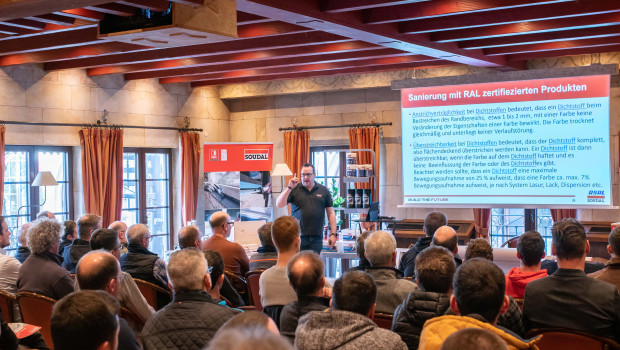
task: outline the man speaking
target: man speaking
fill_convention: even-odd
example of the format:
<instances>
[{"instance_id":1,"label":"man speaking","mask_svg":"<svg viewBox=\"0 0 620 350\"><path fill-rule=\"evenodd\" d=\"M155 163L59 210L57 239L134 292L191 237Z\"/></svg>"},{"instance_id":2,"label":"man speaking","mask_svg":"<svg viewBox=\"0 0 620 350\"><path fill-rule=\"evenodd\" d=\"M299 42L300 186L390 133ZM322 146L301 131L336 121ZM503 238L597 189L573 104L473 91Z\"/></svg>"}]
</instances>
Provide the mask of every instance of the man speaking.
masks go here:
<instances>
[{"instance_id":1,"label":"man speaking","mask_svg":"<svg viewBox=\"0 0 620 350\"><path fill-rule=\"evenodd\" d=\"M335 212L333 208L333 204L331 194L327 188L315 182L316 175L314 165L307 163L302 166L301 173L301 183L295 174L288 184L287 188L284 189L277 199L276 204L278 208L283 208L286 204L291 203L292 208L291 215L299 220L301 229L301 243L300 250L311 250L320 255L322 247L322 240L323 226L325 219L325 213L327 213L329 223L330 231L329 241L330 247L334 246L338 237Z\"/></svg>"}]
</instances>

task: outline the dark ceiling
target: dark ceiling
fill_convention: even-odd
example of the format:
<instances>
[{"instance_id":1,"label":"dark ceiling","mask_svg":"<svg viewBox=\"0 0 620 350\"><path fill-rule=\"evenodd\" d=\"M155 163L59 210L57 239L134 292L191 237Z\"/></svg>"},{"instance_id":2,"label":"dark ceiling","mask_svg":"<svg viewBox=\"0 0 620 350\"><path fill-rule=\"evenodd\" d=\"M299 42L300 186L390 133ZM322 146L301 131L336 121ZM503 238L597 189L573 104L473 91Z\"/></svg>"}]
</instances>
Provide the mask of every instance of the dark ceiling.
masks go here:
<instances>
[{"instance_id":1,"label":"dark ceiling","mask_svg":"<svg viewBox=\"0 0 620 350\"><path fill-rule=\"evenodd\" d=\"M0 3L0 67L29 63L42 63L47 71L82 68L91 76L121 73L128 80L150 78L159 78L160 83L191 82L193 86L201 86L306 77L344 73L358 73L461 64L505 70L524 70L528 59L604 52L620 51L620 0L565 0L543 1L515 0L399 0L237 0L238 39L206 44L166 48L159 48L97 39L97 23L107 14L130 16L140 9L165 10L170 3L165 0L126 0L109 3L99 0L15 0ZM174 0L186 4L201 4L202 0Z\"/></svg>"}]
</instances>

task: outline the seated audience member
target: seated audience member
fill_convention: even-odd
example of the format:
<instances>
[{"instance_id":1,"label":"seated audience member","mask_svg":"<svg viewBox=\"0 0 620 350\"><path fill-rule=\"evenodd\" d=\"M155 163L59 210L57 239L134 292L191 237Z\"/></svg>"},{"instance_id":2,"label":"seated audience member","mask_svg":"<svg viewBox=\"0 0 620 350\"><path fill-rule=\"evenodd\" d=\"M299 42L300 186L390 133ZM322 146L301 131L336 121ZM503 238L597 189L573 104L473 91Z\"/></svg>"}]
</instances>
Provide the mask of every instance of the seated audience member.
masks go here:
<instances>
[{"instance_id":1,"label":"seated audience member","mask_svg":"<svg viewBox=\"0 0 620 350\"><path fill-rule=\"evenodd\" d=\"M193 247L202 250L203 243L202 241L201 234L198 227L194 225L190 225L184 227L179 230L178 237L179 245L180 249L184 249ZM218 290L218 297L215 299L220 299L219 293L235 307L246 305L237 291L232 286L230 282L224 274L222 274L223 280ZM212 278L213 284L212 290L215 290L216 281ZM224 272L224 266L220 271ZM210 261L208 265L212 266Z\"/></svg>"},{"instance_id":2,"label":"seated audience member","mask_svg":"<svg viewBox=\"0 0 620 350\"><path fill-rule=\"evenodd\" d=\"M85 290L70 294L57 302L54 306L51 321L51 333L55 350L116 350L118 345L119 325L118 315L120 307L117 300L103 291Z\"/></svg>"},{"instance_id":3,"label":"seated audience member","mask_svg":"<svg viewBox=\"0 0 620 350\"><path fill-rule=\"evenodd\" d=\"M213 234L203 244L203 251L208 249L218 251L223 257L225 265L225 270L230 272L240 277L244 277L249 268L249 260L245 251L242 246L235 242L228 241L228 238L231 233L234 224L231 220L230 216L224 212L220 211L212 214L209 219L209 223L212 229ZM231 280L233 287L239 292L245 292L247 287L246 284L239 281Z\"/></svg>"},{"instance_id":4,"label":"seated audience member","mask_svg":"<svg viewBox=\"0 0 620 350\"><path fill-rule=\"evenodd\" d=\"M429 350L438 350L447 337L458 330L466 328L479 328L488 330L500 336L510 349L538 349L535 345L538 338L526 342L517 335L496 325L499 314L506 311L509 306L509 300L505 293L505 280L503 272L493 263L483 258L474 258L464 262L456 271L453 283L453 294L450 299L451 310L457 315L448 315L432 318L426 322L421 334L419 348Z\"/></svg>"},{"instance_id":5,"label":"seated audience member","mask_svg":"<svg viewBox=\"0 0 620 350\"><path fill-rule=\"evenodd\" d=\"M377 293L377 289L372 277L363 271L351 271L346 273L334 283L332 295L332 309L311 312L301 317L295 336L295 347L299 350L329 350L333 349L346 350L357 350L362 349L385 350L408 349L398 335L390 331L378 327L371 319L374 315L375 304Z\"/></svg>"},{"instance_id":6,"label":"seated audience member","mask_svg":"<svg viewBox=\"0 0 620 350\"><path fill-rule=\"evenodd\" d=\"M370 262L366 259L364 246L366 238L373 232L369 231L365 231L356 239L356 253L359 258L359 265L348 270L351 271L357 270L360 271L365 271L365 269L371 266Z\"/></svg>"},{"instance_id":7,"label":"seated audience member","mask_svg":"<svg viewBox=\"0 0 620 350\"><path fill-rule=\"evenodd\" d=\"M84 214L77 222L78 238L74 239L71 245L67 247L63 250L63 261L62 266L71 273L75 273L76 266L81 257L90 251L90 246L89 241L92 233L97 229L102 228L102 219L100 216L92 214Z\"/></svg>"},{"instance_id":8,"label":"seated audience member","mask_svg":"<svg viewBox=\"0 0 620 350\"><path fill-rule=\"evenodd\" d=\"M37 220L42 219L47 219L56 220L55 214L49 211L42 211L38 213L36 217Z\"/></svg>"},{"instance_id":9,"label":"seated audience member","mask_svg":"<svg viewBox=\"0 0 620 350\"><path fill-rule=\"evenodd\" d=\"M210 276L212 284L211 289L207 291L214 301L219 304L226 306L227 299L223 298L221 294L221 289L225 279L224 270L224 264L223 259L220 253L216 251L212 250L205 250L204 253L208 265L210 270Z\"/></svg>"},{"instance_id":10,"label":"seated audience member","mask_svg":"<svg viewBox=\"0 0 620 350\"><path fill-rule=\"evenodd\" d=\"M424 324L429 319L443 315L449 309L453 278L456 268L452 253L443 247L432 246L417 254L415 265L415 278L420 289L412 291L395 310L391 330L400 335L410 349L417 349L421 332Z\"/></svg>"},{"instance_id":11,"label":"seated audience member","mask_svg":"<svg viewBox=\"0 0 620 350\"><path fill-rule=\"evenodd\" d=\"M122 306L128 309L145 322L156 312L149 304L141 293L132 276L126 272L121 271L117 296ZM104 250L110 253L118 260L120 260L121 245L117 232L111 229L98 229L91 235L90 246L93 251L100 250ZM131 325L138 329L137 325ZM78 290L77 285L75 290Z\"/></svg>"},{"instance_id":12,"label":"seated audience member","mask_svg":"<svg viewBox=\"0 0 620 350\"><path fill-rule=\"evenodd\" d=\"M272 222L267 222L258 229L258 235L261 245L257 250L257 253L251 256L249 260L249 270L267 269L275 265L277 261L277 252L271 237L271 232Z\"/></svg>"},{"instance_id":13,"label":"seated audience member","mask_svg":"<svg viewBox=\"0 0 620 350\"><path fill-rule=\"evenodd\" d=\"M174 293L174 300L148 320L142 332L143 343L145 350L174 349L199 350L206 346L221 326L240 311L216 304L207 291L211 290L211 280L209 275L207 262L202 251L195 248L189 248L171 253L168 265L168 277Z\"/></svg>"},{"instance_id":14,"label":"seated audience member","mask_svg":"<svg viewBox=\"0 0 620 350\"><path fill-rule=\"evenodd\" d=\"M11 245L10 238L11 233L8 228L7 222L3 216L0 216L0 225L2 233L0 239L2 251L0 255L0 290L13 294L17 293L17 285L18 275L21 265L19 261L15 258L5 254L4 248L5 248Z\"/></svg>"},{"instance_id":15,"label":"seated audience member","mask_svg":"<svg viewBox=\"0 0 620 350\"><path fill-rule=\"evenodd\" d=\"M163 288L168 289L168 281L166 275L166 269L164 261L154 253L148 250L151 235L147 226L143 224L134 224L128 228L127 234L129 243L127 253L121 256L120 261L122 271L129 273L135 279L140 279L158 285Z\"/></svg>"},{"instance_id":16,"label":"seated audience member","mask_svg":"<svg viewBox=\"0 0 620 350\"><path fill-rule=\"evenodd\" d=\"M219 350L223 349L230 350L294 350L289 341L278 335L266 331L260 327L234 327L232 328L227 328L217 332L217 333L206 350Z\"/></svg>"},{"instance_id":17,"label":"seated audience member","mask_svg":"<svg viewBox=\"0 0 620 350\"><path fill-rule=\"evenodd\" d=\"M413 277L415 269L415 260L417 255L422 251L431 245L432 239L436 230L440 227L449 224L445 214L441 212L431 212L425 217L423 229L425 236L417 240L414 246L409 249L402 257L399 266L399 270L403 271L405 277Z\"/></svg>"},{"instance_id":18,"label":"seated audience member","mask_svg":"<svg viewBox=\"0 0 620 350\"><path fill-rule=\"evenodd\" d=\"M65 220L64 223L64 231L61 237L61 241L59 246L58 255L63 256L64 252L64 249L71 245L74 239L78 237L77 229L77 225L75 221L71 220Z\"/></svg>"},{"instance_id":19,"label":"seated audience member","mask_svg":"<svg viewBox=\"0 0 620 350\"><path fill-rule=\"evenodd\" d=\"M520 236L517 245L517 258L520 259L520 267L513 267L506 276L506 294L515 298L523 299L526 285L532 281L547 276L547 270L541 269L541 262L545 255L545 242L539 233L535 231L528 231Z\"/></svg>"},{"instance_id":20,"label":"seated audience member","mask_svg":"<svg viewBox=\"0 0 620 350\"><path fill-rule=\"evenodd\" d=\"M291 285L296 292L298 300L285 305L280 316L280 330L282 335L294 341L295 333L300 317L311 311L321 311L329 308L330 299L323 297L325 284L325 279L323 275L324 265L320 257L312 251L303 251L292 257L287 266L287 275Z\"/></svg>"},{"instance_id":21,"label":"seated audience member","mask_svg":"<svg viewBox=\"0 0 620 350\"><path fill-rule=\"evenodd\" d=\"M62 228L61 224L54 220L42 219L34 222L28 233L28 244L32 253L22 265L19 271L17 282L18 291L27 291L37 293L57 300L74 291L73 280L68 271L61 267L61 257L56 254L60 240L60 235Z\"/></svg>"},{"instance_id":22,"label":"seated audience member","mask_svg":"<svg viewBox=\"0 0 620 350\"><path fill-rule=\"evenodd\" d=\"M364 244L365 248L365 255L372 266L365 270L375 281L377 288L377 295L375 312L393 314L397 306L400 305L410 292L418 288L416 284L408 280L402 279L402 272L394 268L396 260L396 242L392 234L385 231L376 231L369 235Z\"/></svg>"},{"instance_id":23,"label":"seated audience member","mask_svg":"<svg viewBox=\"0 0 620 350\"><path fill-rule=\"evenodd\" d=\"M194 225L189 225L181 228L178 233L178 240L180 249L183 249L193 247L202 250L202 243L201 234L198 227Z\"/></svg>"},{"instance_id":24,"label":"seated audience member","mask_svg":"<svg viewBox=\"0 0 620 350\"><path fill-rule=\"evenodd\" d=\"M448 226L442 226L436 230L431 242L432 245L445 247L452 252L457 267L462 264L462 260L458 254L458 237L456 231L452 227Z\"/></svg>"},{"instance_id":25,"label":"seated audience member","mask_svg":"<svg viewBox=\"0 0 620 350\"><path fill-rule=\"evenodd\" d=\"M128 252L128 242L126 233L128 228L126 224L124 222L120 221L116 221L111 223L108 227L108 229L111 229L117 232L121 245L121 255Z\"/></svg>"},{"instance_id":26,"label":"seated audience member","mask_svg":"<svg viewBox=\"0 0 620 350\"><path fill-rule=\"evenodd\" d=\"M20 263L23 263L31 253L31 252L27 245L27 235L29 228L33 225L30 223L26 223L20 227L18 239L19 246L14 256Z\"/></svg>"},{"instance_id":27,"label":"seated audience member","mask_svg":"<svg viewBox=\"0 0 620 350\"><path fill-rule=\"evenodd\" d=\"M289 216L283 216L274 220L272 227L272 238L278 252L278 260L276 265L264 271L261 275L259 281L259 291L264 312L268 314L279 325L280 317L280 313L284 305L292 302L297 301L297 296L288 279L286 269L288 263L293 256L300 251L300 232L299 223L296 218Z\"/></svg>"},{"instance_id":28,"label":"seated audience member","mask_svg":"<svg viewBox=\"0 0 620 350\"><path fill-rule=\"evenodd\" d=\"M611 259L607 263L604 269L588 274L588 276L614 285L618 288L620 288L620 226L616 226L609 235L608 239L607 252L611 255Z\"/></svg>"},{"instance_id":29,"label":"seated audience member","mask_svg":"<svg viewBox=\"0 0 620 350\"><path fill-rule=\"evenodd\" d=\"M441 346L441 350L509 350L505 342L497 335L487 330L472 328L466 328L458 331L449 336Z\"/></svg>"},{"instance_id":30,"label":"seated audience member","mask_svg":"<svg viewBox=\"0 0 620 350\"><path fill-rule=\"evenodd\" d=\"M470 240L466 248L465 256L464 260L468 260L477 257L486 259L493 262L493 249L490 244L488 240L484 238L475 238L477 239Z\"/></svg>"},{"instance_id":31,"label":"seated audience member","mask_svg":"<svg viewBox=\"0 0 620 350\"><path fill-rule=\"evenodd\" d=\"M5 350L19 350L28 349L49 350L49 348L39 331L19 340L9 325L4 320L2 314L2 310L0 310L0 349Z\"/></svg>"},{"instance_id":32,"label":"seated audience member","mask_svg":"<svg viewBox=\"0 0 620 350\"><path fill-rule=\"evenodd\" d=\"M76 269L76 281L82 290L101 290L116 298L119 292L121 273L119 262L112 254L102 251L91 251L81 258ZM125 319L119 318L118 348L123 349L132 349L139 350L140 346L136 340L135 335Z\"/></svg>"},{"instance_id":33,"label":"seated audience member","mask_svg":"<svg viewBox=\"0 0 620 350\"><path fill-rule=\"evenodd\" d=\"M601 336L615 339L620 341L620 295L617 288L612 284L587 277L584 271L585 258L590 248L583 225L574 219L565 219L555 223L552 228L552 253L557 256L558 269L554 274L531 282L526 285L523 309L523 324L526 329L558 327L573 329Z\"/></svg>"},{"instance_id":34,"label":"seated audience member","mask_svg":"<svg viewBox=\"0 0 620 350\"><path fill-rule=\"evenodd\" d=\"M233 328L238 328L257 327L262 328L274 334L279 335L280 333L274 321L270 317L263 313L257 311L251 310L240 313L229 319L218 331L219 332L226 329Z\"/></svg>"}]
</instances>

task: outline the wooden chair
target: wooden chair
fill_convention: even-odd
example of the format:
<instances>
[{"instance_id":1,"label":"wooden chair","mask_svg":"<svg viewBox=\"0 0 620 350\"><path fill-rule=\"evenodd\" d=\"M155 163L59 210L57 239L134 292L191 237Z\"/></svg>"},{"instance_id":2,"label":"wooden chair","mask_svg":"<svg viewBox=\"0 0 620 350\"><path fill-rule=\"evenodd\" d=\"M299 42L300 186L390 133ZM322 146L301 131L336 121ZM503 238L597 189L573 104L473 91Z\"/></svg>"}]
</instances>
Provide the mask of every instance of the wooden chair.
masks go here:
<instances>
[{"instance_id":1,"label":"wooden chair","mask_svg":"<svg viewBox=\"0 0 620 350\"><path fill-rule=\"evenodd\" d=\"M137 315L132 311L122 306L121 305L119 316L120 318L124 318L127 322L128 324L136 334L139 334L140 332L143 328L145 324L145 321L144 321Z\"/></svg>"},{"instance_id":2,"label":"wooden chair","mask_svg":"<svg viewBox=\"0 0 620 350\"><path fill-rule=\"evenodd\" d=\"M52 309L57 300L39 294L23 291L16 294L16 299L21 310L23 322L41 327L40 332L48 346L53 350L53 343L51 335L50 323L52 314Z\"/></svg>"},{"instance_id":3,"label":"wooden chair","mask_svg":"<svg viewBox=\"0 0 620 350\"><path fill-rule=\"evenodd\" d=\"M247 283L250 305L256 306L256 310L262 312L263 308L260 297L259 290L259 283L260 275L266 270L262 269L257 270L248 271L245 276Z\"/></svg>"},{"instance_id":4,"label":"wooden chair","mask_svg":"<svg viewBox=\"0 0 620 350\"><path fill-rule=\"evenodd\" d=\"M514 299L517 303L520 309L523 310L523 306L524 300L523 298L514 298Z\"/></svg>"},{"instance_id":5,"label":"wooden chair","mask_svg":"<svg viewBox=\"0 0 620 350\"><path fill-rule=\"evenodd\" d=\"M380 313L375 313L372 319L379 327L384 329L391 330L392 323L393 319L393 315L392 314Z\"/></svg>"},{"instance_id":6,"label":"wooden chair","mask_svg":"<svg viewBox=\"0 0 620 350\"><path fill-rule=\"evenodd\" d=\"M10 323L14 321L13 305L17 305L17 301L15 296L7 292L0 290L0 308L2 311L2 318L6 323Z\"/></svg>"},{"instance_id":7,"label":"wooden chair","mask_svg":"<svg viewBox=\"0 0 620 350\"><path fill-rule=\"evenodd\" d=\"M169 303L172 299L172 292L152 283L139 279L133 278L140 291L149 305L153 307L156 311L160 309Z\"/></svg>"},{"instance_id":8,"label":"wooden chair","mask_svg":"<svg viewBox=\"0 0 620 350\"><path fill-rule=\"evenodd\" d=\"M241 277L229 271L223 270L225 275L230 282L232 286L238 293L244 301L245 304L249 303L248 289L247 284L247 280L243 277ZM241 287L241 291L239 288L240 285L244 285Z\"/></svg>"},{"instance_id":9,"label":"wooden chair","mask_svg":"<svg viewBox=\"0 0 620 350\"><path fill-rule=\"evenodd\" d=\"M534 329L528 332L527 337L530 338L538 335L542 335L540 341L536 344L540 350L580 350L584 349L593 350L620 350L620 344L611 339L593 335L583 332L570 329L558 328L550 328L546 329Z\"/></svg>"}]
</instances>

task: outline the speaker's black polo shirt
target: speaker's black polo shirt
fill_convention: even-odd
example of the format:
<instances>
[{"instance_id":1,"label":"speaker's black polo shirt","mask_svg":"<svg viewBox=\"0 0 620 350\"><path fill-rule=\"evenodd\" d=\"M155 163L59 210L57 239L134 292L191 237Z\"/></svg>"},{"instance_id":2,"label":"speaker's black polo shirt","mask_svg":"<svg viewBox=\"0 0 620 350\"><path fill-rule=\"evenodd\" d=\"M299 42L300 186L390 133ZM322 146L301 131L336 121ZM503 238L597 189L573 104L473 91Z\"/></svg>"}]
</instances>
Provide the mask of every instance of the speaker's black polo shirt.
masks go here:
<instances>
[{"instance_id":1,"label":"speaker's black polo shirt","mask_svg":"<svg viewBox=\"0 0 620 350\"><path fill-rule=\"evenodd\" d=\"M329 207L333 207L333 203L331 195L329 191L326 187L315 182L315 186L310 191L300 183L290 192L286 202L292 204L292 211L291 215L299 220L301 229L301 236L322 235L325 219L325 208Z\"/></svg>"}]
</instances>

